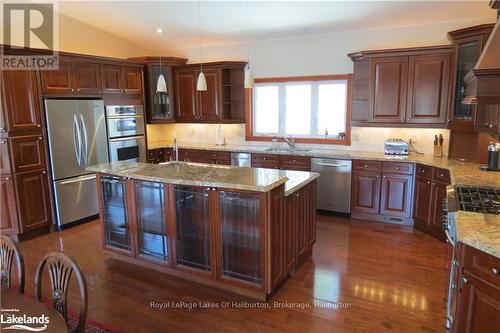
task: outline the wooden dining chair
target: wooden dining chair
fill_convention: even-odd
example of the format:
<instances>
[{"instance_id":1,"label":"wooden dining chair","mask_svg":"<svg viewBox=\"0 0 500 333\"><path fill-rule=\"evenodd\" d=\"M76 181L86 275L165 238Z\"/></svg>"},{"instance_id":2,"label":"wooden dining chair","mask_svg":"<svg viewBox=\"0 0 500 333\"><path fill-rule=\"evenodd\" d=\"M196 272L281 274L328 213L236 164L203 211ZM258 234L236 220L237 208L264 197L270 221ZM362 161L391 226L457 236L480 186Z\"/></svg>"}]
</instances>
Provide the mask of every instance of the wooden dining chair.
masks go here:
<instances>
[{"instance_id":1,"label":"wooden dining chair","mask_svg":"<svg viewBox=\"0 0 500 333\"><path fill-rule=\"evenodd\" d=\"M15 259L17 267L18 283L18 289L20 293L24 293L25 281L25 273L24 262L23 257L16 243L12 239L5 235L1 235L0 244L0 254L1 286L4 287L10 288L12 283L12 264Z\"/></svg>"},{"instance_id":2,"label":"wooden dining chair","mask_svg":"<svg viewBox=\"0 0 500 333\"><path fill-rule=\"evenodd\" d=\"M66 322L72 333L76 333L85 332L85 328L88 300L86 281L82 272L78 264L74 259L63 252L57 251L47 254L40 262L36 271L35 278L35 293L37 301L42 301L42 277L45 266L48 266L48 271L50 278L52 293L51 297L54 309L60 313ZM68 298L68 287L73 271L75 274L79 285L80 293L80 312L78 321L75 328L71 329L68 324Z\"/></svg>"}]
</instances>

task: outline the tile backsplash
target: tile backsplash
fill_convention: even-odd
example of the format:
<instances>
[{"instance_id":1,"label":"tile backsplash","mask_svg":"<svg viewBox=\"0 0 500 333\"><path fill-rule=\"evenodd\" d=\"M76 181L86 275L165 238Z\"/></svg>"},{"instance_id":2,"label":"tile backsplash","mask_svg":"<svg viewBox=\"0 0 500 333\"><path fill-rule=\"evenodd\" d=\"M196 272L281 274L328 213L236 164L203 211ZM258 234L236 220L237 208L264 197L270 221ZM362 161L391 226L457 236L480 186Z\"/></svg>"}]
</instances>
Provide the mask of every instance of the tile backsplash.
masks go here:
<instances>
[{"instance_id":1,"label":"tile backsplash","mask_svg":"<svg viewBox=\"0 0 500 333\"><path fill-rule=\"evenodd\" d=\"M449 139L449 130L443 129L390 128L352 127L350 146L309 144L299 144L299 146L326 149L364 151L382 152L385 140L391 138L400 138L406 140L412 139L417 150L426 154L433 154L433 147L434 135L442 134L444 138L444 154L448 155ZM215 124L163 124L161 125L148 125L147 128L148 143L171 143L173 138L177 138L178 142L193 143L216 143L216 130L219 125ZM244 124L225 124L221 125L226 144L233 145L270 145L270 142L263 142L245 141L245 128Z\"/></svg>"}]
</instances>

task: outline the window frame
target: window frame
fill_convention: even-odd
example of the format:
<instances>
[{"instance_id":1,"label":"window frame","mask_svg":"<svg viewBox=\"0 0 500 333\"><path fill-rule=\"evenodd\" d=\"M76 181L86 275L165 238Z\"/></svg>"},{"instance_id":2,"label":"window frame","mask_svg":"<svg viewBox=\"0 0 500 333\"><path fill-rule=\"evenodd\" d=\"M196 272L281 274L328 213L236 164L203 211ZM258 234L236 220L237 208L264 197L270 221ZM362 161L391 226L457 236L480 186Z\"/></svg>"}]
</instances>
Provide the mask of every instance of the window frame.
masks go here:
<instances>
[{"instance_id":1,"label":"window frame","mask_svg":"<svg viewBox=\"0 0 500 333\"><path fill-rule=\"evenodd\" d=\"M352 89L352 74L338 74L334 75L303 76L283 77L256 78L254 83L293 83L307 81L326 81L345 80L347 83L346 120L346 137L344 140L340 140L335 137L330 138L306 137L295 137L297 143L312 143L321 144L344 145L351 145L351 129ZM253 95L254 97L253 89L246 89L245 96L245 119L245 137L246 141L271 141L277 135L269 134L263 134L255 135L253 129Z\"/></svg>"}]
</instances>

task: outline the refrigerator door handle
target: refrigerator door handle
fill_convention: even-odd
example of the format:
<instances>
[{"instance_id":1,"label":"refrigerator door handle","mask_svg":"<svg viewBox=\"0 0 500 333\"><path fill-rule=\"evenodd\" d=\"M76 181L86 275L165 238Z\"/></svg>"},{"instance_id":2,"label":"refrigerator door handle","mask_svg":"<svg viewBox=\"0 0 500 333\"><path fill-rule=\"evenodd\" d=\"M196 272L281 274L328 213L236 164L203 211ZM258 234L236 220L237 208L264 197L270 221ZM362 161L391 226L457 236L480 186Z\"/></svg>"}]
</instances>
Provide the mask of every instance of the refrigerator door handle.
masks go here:
<instances>
[{"instance_id":1,"label":"refrigerator door handle","mask_svg":"<svg viewBox=\"0 0 500 333\"><path fill-rule=\"evenodd\" d=\"M96 179L96 175L95 174L93 175L83 177L79 177L75 179L64 181L63 181L59 184L63 185L80 182L88 180Z\"/></svg>"},{"instance_id":2,"label":"refrigerator door handle","mask_svg":"<svg viewBox=\"0 0 500 333\"><path fill-rule=\"evenodd\" d=\"M75 153L77 162L80 167L81 165L81 135L76 114L74 114L73 119L73 138Z\"/></svg>"},{"instance_id":3,"label":"refrigerator door handle","mask_svg":"<svg viewBox=\"0 0 500 333\"><path fill-rule=\"evenodd\" d=\"M83 139L82 156L82 160L85 165L85 167L88 163L88 139L87 132L84 120L82 114L80 114L80 122L83 134Z\"/></svg>"}]
</instances>

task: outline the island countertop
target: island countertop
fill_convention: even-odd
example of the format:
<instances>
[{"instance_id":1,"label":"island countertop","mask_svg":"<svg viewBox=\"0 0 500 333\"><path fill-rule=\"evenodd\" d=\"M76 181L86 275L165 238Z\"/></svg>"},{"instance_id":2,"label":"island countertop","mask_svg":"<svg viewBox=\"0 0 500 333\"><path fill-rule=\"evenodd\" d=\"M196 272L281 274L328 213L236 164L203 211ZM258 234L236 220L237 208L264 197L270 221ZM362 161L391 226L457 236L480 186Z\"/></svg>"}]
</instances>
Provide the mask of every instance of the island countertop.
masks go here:
<instances>
[{"instance_id":1,"label":"island countertop","mask_svg":"<svg viewBox=\"0 0 500 333\"><path fill-rule=\"evenodd\" d=\"M181 162L169 162L161 164L154 164L135 162L114 162L86 167L88 171L108 174L142 180L167 183L179 185L184 185L214 187L227 188L263 192L267 192L285 183L285 196L287 196L319 177L319 173L311 172L282 170L216 165L210 165L201 163Z\"/></svg>"}]
</instances>

